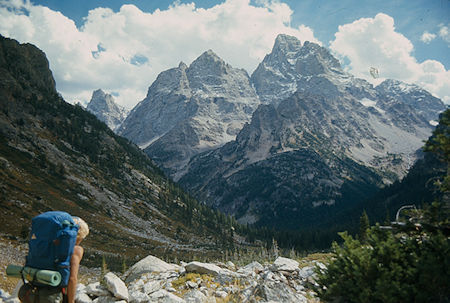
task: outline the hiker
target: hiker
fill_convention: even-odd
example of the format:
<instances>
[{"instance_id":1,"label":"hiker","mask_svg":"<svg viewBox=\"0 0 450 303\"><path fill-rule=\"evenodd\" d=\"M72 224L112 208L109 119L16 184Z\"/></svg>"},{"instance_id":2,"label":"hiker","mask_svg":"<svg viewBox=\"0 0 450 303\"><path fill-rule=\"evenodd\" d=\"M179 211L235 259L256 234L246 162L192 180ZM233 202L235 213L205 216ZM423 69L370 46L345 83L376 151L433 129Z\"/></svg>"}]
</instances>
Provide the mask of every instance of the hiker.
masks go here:
<instances>
[{"instance_id":1,"label":"hiker","mask_svg":"<svg viewBox=\"0 0 450 303\"><path fill-rule=\"evenodd\" d=\"M77 288L78 272L80 263L83 256L84 250L80 245L81 241L89 234L89 229L87 223L82 219L78 217L74 217L73 219L76 224L79 225L79 228L76 241L73 253L70 262L70 272L69 281L67 289L67 303L74 303L75 301L76 290Z\"/></svg>"},{"instance_id":2,"label":"hiker","mask_svg":"<svg viewBox=\"0 0 450 303\"><path fill-rule=\"evenodd\" d=\"M73 238L71 248L73 245L73 252L65 264L69 265L67 269L63 269L63 273L66 278L63 278L60 285L55 287L33 283L34 281L25 284L20 288L18 296L21 302L28 303L74 303L75 299L77 284L79 267L84 251L80 244L83 239L89 234L89 228L85 221L78 217L72 217L68 214L63 212L47 212L37 217L45 218L43 219L48 221L48 218L58 220L62 218L67 220L63 222L69 223L68 228L68 233L74 236L68 236ZM36 236L33 232L33 226L31 240ZM35 225L40 227L38 220ZM38 230L36 232L38 239L39 237ZM55 245L61 246L64 245L59 243ZM31 261L36 263L36 258ZM71 222L67 222L68 218ZM47 227L43 225L43 229ZM70 247L68 251L72 251ZM65 240L62 238L61 242ZM37 267L41 268L45 267Z\"/></svg>"}]
</instances>

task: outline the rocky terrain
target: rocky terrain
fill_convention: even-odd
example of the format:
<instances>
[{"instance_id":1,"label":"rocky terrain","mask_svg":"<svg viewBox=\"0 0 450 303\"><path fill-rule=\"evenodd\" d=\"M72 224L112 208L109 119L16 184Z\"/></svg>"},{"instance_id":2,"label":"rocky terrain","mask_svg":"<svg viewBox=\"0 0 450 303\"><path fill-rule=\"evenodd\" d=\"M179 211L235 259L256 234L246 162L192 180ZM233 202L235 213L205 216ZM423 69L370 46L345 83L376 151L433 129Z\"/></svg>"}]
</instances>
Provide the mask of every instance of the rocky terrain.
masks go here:
<instances>
[{"instance_id":1,"label":"rocky terrain","mask_svg":"<svg viewBox=\"0 0 450 303\"><path fill-rule=\"evenodd\" d=\"M216 244L231 237L222 234L225 224L216 221L219 217L210 209L204 207L169 180L139 148L123 138L116 135L93 115L80 107L68 104L58 95L49 65L44 53L31 44L20 44L14 40L0 37L0 215L1 219L0 232L16 239L27 239L31 218L39 213L50 210L63 210L83 218L91 226L91 235L86 242L88 255L86 259L98 264L102 251L120 258L128 258L132 260L150 249L155 254L181 254L197 252L214 252ZM128 248L124 254L122 247Z\"/></svg>"},{"instance_id":2,"label":"rocky terrain","mask_svg":"<svg viewBox=\"0 0 450 303\"><path fill-rule=\"evenodd\" d=\"M100 280L86 285L79 283L76 296L76 303L107 302L145 302L184 303L241 302L265 302L294 303L319 302L311 288L314 282L316 268L321 269L325 268L325 264L315 261L305 261L299 262L290 258L279 257L272 263L261 264L255 261L239 268L231 262L223 263L206 263L194 261L188 263L170 264L150 255L138 262L122 275L109 272ZM0 291L0 300L6 303L19 302L15 298L5 291Z\"/></svg>"},{"instance_id":3,"label":"rocky terrain","mask_svg":"<svg viewBox=\"0 0 450 303\"><path fill-rule=\"evenodd\" d=\"M104 122L111 130L115 131L118 126L124 121L128 114L128 110L117 104L116 104L112 95L105 93L103 90L99 89L93 92L92 97L89 103L86 108L90 112L94 114L99 120Z\"/></svg>"},{"instance_id":4,"label":"rocky terrain","mask_svg":"<svg viewBox=\"0 0 450 303\"><path fill-rule=\"evenodd\" d=\"M150 87L146 98L137 105L133 109L117 131L121 135L129 139L144 149L146 153L170 175L176 180L181 175L189 159L200 152L218 147L233 139L246 122L250 120L251 115L260 103L252 86L248 75L244 70L231 67L209 49L188 66L182 62L178 67L162 72Z\"/></svg>"}]
</instances>

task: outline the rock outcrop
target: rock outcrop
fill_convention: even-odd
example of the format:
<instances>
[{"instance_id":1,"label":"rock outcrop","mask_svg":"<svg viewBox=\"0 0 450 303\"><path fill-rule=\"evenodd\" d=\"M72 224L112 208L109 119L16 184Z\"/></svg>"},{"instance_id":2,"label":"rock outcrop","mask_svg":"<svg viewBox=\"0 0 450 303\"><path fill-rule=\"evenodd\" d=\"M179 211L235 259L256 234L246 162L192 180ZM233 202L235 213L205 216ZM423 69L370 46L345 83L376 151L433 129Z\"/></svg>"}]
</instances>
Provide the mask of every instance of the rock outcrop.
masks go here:
<instances>
[{"instance_id":1,"label":"rock outcrop","mask_svg":"<svg viewBox=\"0 0 450 303\"><path fill-rule=\"evenodd\" d=\"M194 261L180 266L166 263L153 256L148 256L140 266L144 263L149 264L149 259L158 264L166 264L170 266L147 268L147 271L128 280L127 289L128 297L118 293L115 284L126 285L112 273L105 274L106 286L102 286L98 281L87 286L79 285L76 299L76 303L107 302L116 302L122 300L132 303L155 302L184 303L214 303L220 300L229 300L233 302L277 302L281 303L314 302L315 294L310 288L314 281L314 268L318 266L323 268L324 264L316 263L302 264L301 269L298 262L289 258L278 257L273 264L262 265L257 262L251 263L235 271L221 267L216 264L198 262ZM114 283L108 282L113 279Z\"/></svg>"}]
</instances>

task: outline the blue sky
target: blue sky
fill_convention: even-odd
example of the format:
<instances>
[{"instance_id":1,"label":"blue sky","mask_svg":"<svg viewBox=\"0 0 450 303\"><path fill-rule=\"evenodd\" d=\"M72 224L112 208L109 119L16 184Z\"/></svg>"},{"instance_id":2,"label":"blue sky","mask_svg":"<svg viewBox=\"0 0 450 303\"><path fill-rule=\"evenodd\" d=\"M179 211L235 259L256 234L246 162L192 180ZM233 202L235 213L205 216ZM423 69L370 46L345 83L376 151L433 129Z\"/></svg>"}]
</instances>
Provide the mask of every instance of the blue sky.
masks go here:
<instances>
[{"instance_id":1,"label":"blue sky","mask_svg":"<svg viewBox=\"0 0 450 303\"><path fill-rule=\"evenodd\" d=\"M180 60L188 64L204 51L211 49L234 67L243 67L250 73L270 50L277 33L286 33L297 37L302 41L309 40L327 47L345 65L345 69L357 76L371 81L375 85L386 77L420 85L450 104L450 58L449 54L450 36L450 0L371 1L289 0L271 1L267 0L251 1L247 0L197 1L150 1L88 0L68 1L54 0L46 1L0 0L0 33L23 42L32 42L46 52L57 83L57 88L69 102L88 102L93 89L100 88L115 94L121 104L130 108L144 97L147 89L160 71L179 65ZM372 80L367 70L371 65L380 69L380 79Z\"/></svg>"}]
</instances>

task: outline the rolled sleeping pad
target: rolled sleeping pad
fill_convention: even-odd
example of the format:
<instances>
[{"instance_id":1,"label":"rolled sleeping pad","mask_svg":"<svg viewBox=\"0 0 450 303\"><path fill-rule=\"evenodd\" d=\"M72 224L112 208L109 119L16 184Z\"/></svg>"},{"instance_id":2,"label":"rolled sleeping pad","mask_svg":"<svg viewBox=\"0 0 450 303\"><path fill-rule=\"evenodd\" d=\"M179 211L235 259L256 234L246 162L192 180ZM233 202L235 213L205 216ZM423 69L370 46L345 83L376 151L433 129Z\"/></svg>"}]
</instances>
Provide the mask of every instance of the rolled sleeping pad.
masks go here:
<instances>
[{"instance_id":1,"label":"rolled sleeping pad","mask_svg":"<svg viewBox=\"0 0 450 303\"><path fill-rule=\"evenodd\" d=\"M37 269L29 267L25 267L11 264L6 267L6 275L13 277L22 278L22 274L25 279L29 281L35 281L42 284L53 286L58 286L61 282L61 274L57 271Z\"/></svg>"}]
</instances>

